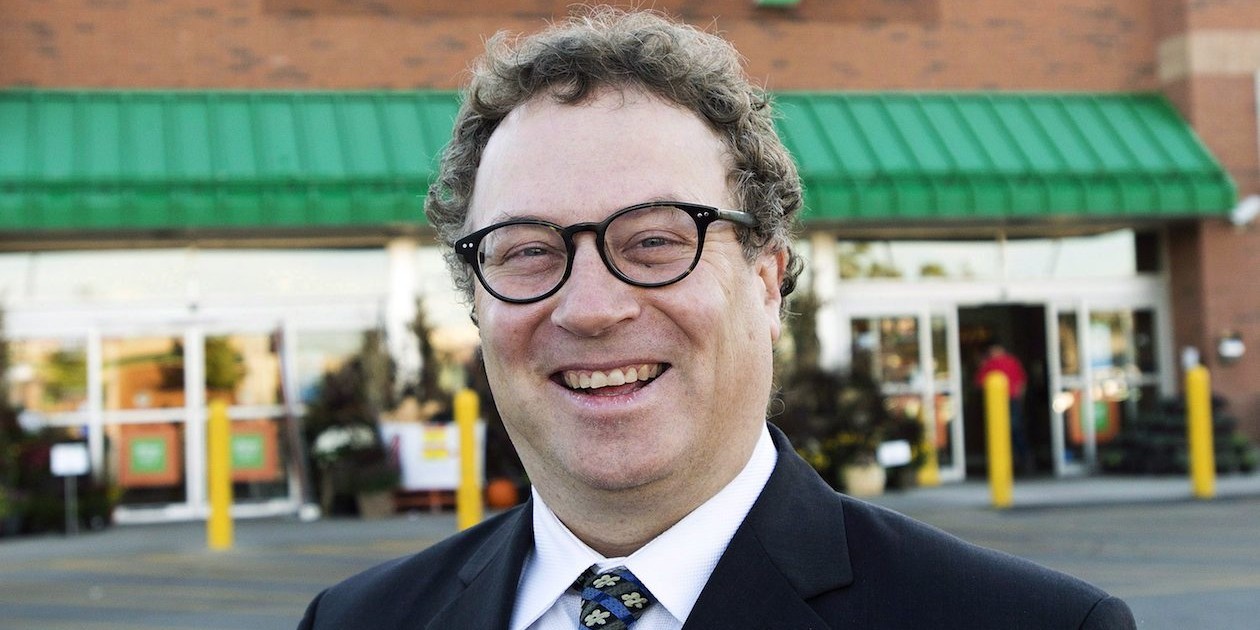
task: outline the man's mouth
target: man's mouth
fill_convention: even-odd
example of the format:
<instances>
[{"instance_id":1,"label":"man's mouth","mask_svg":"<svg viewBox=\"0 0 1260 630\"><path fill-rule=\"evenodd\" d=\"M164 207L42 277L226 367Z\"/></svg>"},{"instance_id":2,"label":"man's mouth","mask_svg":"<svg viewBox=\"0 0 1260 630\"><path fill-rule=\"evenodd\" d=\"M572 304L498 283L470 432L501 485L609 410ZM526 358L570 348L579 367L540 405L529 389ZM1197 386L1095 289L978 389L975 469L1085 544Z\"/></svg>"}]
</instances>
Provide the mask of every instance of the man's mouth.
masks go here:
<instances>
[{"instance_id":1,"label":"man's mouth","mask_svg":"<svg viewBox=\"0 0 1260 630\"><path fill-rule=\"evenodd\" d=\"M638 389L655 379L669 367L665 364L655 363L651 364L637 364L606 370L567 370L559 374L559 380L569 389L585 393L593 393L599 389L601 394L619 394Z\"/></svg>"}]
</instances>

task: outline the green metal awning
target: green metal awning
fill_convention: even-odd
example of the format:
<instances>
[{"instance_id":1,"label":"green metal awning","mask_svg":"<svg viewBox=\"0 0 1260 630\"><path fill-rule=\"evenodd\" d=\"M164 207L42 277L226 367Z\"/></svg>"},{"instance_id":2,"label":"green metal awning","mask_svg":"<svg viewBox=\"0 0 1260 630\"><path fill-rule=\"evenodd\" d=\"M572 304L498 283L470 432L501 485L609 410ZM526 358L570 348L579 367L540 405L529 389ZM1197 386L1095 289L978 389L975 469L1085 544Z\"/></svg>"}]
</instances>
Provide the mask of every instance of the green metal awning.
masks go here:
<instances>
[{"instance_id":1,"label":"green metal awning","mask_svg":"<svg viewBox=\"0 0 1260 630\"><path fill-rule=\"evenodd\" d=\"M308 234L321 232L413 231L424 222L423 201L437 156L449 137L459 101L454 92L18 91L0 91L0 237L72 234L158 233L163 234Z\"/></svg>"},{"instance_id":2,"label":"green metal awning","mask_svg":"<svg viewBox=\"0 0 1260 630\"><path fill-rule=\"evenodd\" d=\"M779 129L799 165L806 188L806 223L922 225L1040 223L1140 221L1222 215L1236 202L1235 185L1194 133L1162 96L1148 94L930 93L781 93L775 98L781 115Z\"/></svg>"},{"instance_id":3,"label":"green metal awning","mask_svg":"<svg viewBox=\"0 0 1260 630\"><path fill-rule=\"evenodd\" d=\"M0 249L106 245L139 239L161 242L219 237L225 240L269 238L308 243L319 237L378 239L422 229L424 195L459 105L454 92L77 91L73 90L0 90ZM1052 232L1059 226L1128 223L1222 214L1236 203L1233 182L1162 96L1142 94L926 93L779 93L780 131L799 164L806 188L806 226L884 226L899 234L943 226L1030 226Z\"/></svg>"}]
</instances>

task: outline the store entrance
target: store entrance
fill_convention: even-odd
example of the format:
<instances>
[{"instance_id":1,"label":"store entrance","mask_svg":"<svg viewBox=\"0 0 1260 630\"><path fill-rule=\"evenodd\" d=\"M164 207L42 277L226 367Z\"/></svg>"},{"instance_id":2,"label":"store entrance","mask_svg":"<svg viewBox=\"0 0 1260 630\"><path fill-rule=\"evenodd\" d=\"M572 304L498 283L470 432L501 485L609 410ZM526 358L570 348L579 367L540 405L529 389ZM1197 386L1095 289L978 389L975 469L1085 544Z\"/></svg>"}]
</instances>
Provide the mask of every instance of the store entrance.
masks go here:
<instances>
[{"instance_id":1,"label":"store entrance","mask_svg":"<svg viewBox=\"0 0 1260 630\"><path fill-rule=\"evenodd\" d=\"M986 433L983 392L976 382L977 372L990 346L998 342L1020 361L1029 378L1023 408L1023 420L1032 461L1021 471L1017 465L1016 475L1040 475L1052 472L1053 452L1049 412L1048 359L1046 336L1046 308L1042 305L1010 304L988 304L972 307L959 307L958 312L962 383L964 429L967 475L983 478L987 473Z\"/></svg>"}]
</instances>

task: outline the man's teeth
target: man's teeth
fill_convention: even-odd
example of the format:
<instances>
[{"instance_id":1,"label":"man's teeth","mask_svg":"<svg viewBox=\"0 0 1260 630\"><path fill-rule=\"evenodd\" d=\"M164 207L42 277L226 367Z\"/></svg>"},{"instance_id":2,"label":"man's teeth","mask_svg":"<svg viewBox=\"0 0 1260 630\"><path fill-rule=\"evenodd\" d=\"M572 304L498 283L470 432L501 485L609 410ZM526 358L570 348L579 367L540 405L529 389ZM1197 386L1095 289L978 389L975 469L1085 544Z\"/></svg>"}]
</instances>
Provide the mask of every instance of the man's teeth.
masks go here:
<instances>
[{"instance_id":1,"label":"man's teeth","mask_svg":"<svg viewBox=\"0 0 1260 630\"><path fill-rule=\"evenodd\" d=\"M566 371L563 376L565 382L571 389L598 389L610 386L617 386L638 381L647 381L659 376L661 369L661 364L642 364L604 371L581 372L577 371Z\"/></svg>"}]
</instances>

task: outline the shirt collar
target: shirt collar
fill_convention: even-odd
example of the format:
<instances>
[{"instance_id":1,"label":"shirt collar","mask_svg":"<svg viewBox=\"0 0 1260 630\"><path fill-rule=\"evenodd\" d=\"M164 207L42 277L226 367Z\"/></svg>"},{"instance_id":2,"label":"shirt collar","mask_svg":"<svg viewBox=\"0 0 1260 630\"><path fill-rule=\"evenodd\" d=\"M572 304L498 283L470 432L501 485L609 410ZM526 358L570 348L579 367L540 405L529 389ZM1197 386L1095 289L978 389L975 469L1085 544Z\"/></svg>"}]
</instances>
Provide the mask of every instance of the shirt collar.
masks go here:
<instances>
[{"instance_id":1,"label":"shirt collar","mask_svg":"<svg viewBox=\"0 0 1260 630\"><path fill-rule=\"evenodd\" d=\"M607 559L578 539L555 515L537 492L532 490L535 547L526 561L518 594L518 613L525 626L542 616L571 585L578 575L593 564L603 569L624 565L637 576L672 616L681 621L685 621L729 542L766 484L777 460L777 453L767 428L763 425L760 437L748 462L738 475L720 491L673 526L628 557Z\"/></svg>"}]
</instances>

